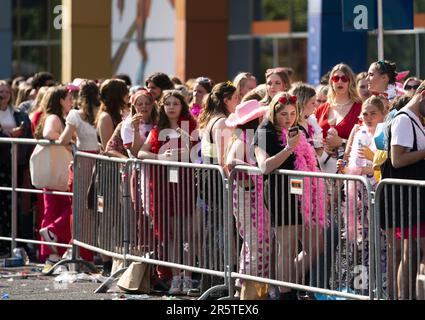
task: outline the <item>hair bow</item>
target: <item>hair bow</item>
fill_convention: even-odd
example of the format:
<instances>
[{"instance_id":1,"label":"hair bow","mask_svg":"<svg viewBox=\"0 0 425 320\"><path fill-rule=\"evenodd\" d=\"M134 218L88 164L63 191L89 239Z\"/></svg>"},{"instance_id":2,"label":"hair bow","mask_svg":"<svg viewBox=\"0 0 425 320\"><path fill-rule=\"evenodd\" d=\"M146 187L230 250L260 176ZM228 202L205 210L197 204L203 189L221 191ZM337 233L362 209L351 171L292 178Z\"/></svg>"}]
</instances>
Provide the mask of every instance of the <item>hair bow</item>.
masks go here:
<instances>
[{"instance_id":1,"label":"hair bow","mask_svg":"<svg viewBox=\"0 0 425 320\"><path fill-rule=\"evenodd\" d=\"M290 96L289 99L285 96L282 97L277 101L281 104L285 104L283 105L290 103L295 104L297 101L297 97L295 96Z\"/></svg>"}]
</instances>

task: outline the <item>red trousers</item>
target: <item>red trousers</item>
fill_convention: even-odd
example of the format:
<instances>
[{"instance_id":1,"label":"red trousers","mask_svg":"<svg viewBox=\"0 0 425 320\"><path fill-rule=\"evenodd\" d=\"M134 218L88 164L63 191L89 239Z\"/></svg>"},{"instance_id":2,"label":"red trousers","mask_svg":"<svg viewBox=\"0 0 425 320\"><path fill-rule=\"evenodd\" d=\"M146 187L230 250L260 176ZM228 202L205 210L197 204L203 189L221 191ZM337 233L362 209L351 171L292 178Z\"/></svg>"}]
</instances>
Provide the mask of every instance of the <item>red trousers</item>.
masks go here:
<instances>
[{"instance_id":1,"label":"red trousers","mask_svg":"<svg viewBox=\"0 0 425 320\"><path fill-rule=\"evenodd\" d=\"M44 212L41 225L41 228L47 228L58 237L58 242L65 244L69 243L71 239L71 233L70 218L72 211L71 205L72 203L69 196L45 195L43 195L44 203ZM48 256L52 252L48 245L41 245L41 250L40 257ZM61 255L67 250L65 248L57 247L58 254ZM53 191L51 190L43 189L46 191Z\"/></svg>"}]
</instances>

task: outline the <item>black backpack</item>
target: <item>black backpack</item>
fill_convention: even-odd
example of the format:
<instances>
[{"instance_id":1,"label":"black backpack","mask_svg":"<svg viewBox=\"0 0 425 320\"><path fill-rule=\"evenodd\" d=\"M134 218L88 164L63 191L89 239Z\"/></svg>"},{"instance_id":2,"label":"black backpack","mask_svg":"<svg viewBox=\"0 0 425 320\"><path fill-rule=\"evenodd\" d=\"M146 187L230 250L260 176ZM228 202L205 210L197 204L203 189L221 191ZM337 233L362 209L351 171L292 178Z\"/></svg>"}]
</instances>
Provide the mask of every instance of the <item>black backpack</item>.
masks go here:
<instances>
[{"instance_id":1,"label":"black backpack","mask_svg":"<svg viewBox=\"0 0 425 320\"><path fill-rule=\"evenodd\" d=\"M409 196L409 186L396 186L386 185L383 190L380 202L380 225L384 229L393 227L393 220L395 217L395 227L399 227L403 224L404 229L409 226L409 205L411 205L411 222L414 226L417 222L417 192L416 188L411 188L411 199ZM388 140L388 157L381 167L381 173L382 179L388 178L408 180L425 180L425 159L404 167L396 168L392 165L391 158L391 124L387 132ZM420 206L419 210L421 223L425 221L425 188L420 188L419 196L420 200ZM414 141L411 152L417 151L417 139L415 127L416 126L422 129L414 119L409 116L406 112L399 112L396 116L403 114L407 115L411 121ZM388 219L385 218L387 211ZM403 203L403 209L401 206ZM385 208L387 205L387 210Z\"/></svg>"}]
</instances>

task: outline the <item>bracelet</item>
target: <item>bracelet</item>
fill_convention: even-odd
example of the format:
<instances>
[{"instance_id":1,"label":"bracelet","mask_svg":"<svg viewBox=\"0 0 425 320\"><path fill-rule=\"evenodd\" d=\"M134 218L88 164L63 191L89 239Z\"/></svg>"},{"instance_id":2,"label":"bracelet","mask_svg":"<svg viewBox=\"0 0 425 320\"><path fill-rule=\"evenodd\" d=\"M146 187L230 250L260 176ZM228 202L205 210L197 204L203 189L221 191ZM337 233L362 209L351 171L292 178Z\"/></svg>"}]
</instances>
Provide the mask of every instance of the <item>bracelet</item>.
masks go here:
<instances>
[{"instance_id":1,"label":"bracelet","mask_svg":"<svg viewBox=\"0 0 425 320\"><path fill-rule=\"evenodd\" d=\"M286 151L290 153L291 154L293 154L293 148L292 148L287 145L286 145L284 149L282 150L285 151Z\"/></svg>"}]
</instances>

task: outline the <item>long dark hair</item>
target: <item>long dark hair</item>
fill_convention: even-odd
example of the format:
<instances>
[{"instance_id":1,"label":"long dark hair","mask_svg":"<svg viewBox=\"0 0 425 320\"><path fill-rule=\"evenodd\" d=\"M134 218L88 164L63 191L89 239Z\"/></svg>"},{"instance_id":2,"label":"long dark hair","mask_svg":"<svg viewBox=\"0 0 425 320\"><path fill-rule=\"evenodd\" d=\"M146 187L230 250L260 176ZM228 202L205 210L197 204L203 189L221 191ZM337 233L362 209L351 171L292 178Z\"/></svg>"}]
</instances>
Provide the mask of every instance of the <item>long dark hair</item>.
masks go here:
<instances>
[{"instance_id":1,"label":"long dark hair","mask_svg":"<svg viewBox=\"0 0 425 320\"><path fill-rule=\"evenodd\" d=\"M79 93L79 106L82 111L86 121L92 125L95 125L95 119L96 115L95 114L94 109L100 106L100 102L99 89L96 83L91 80L87 80L89 81L84 82L81 87Z\"/></svg>"},{"instance_id":2,"label":"long dark hair","mask_svg":"<svg viewBox=\"0 0 425 320\"><path fill-rule=\"evenodd\" d=\"M224 100L225 98L230 99L236 91L236 87L230 82L222 82L214 86L211 93L210 93L205 97L203 102L202 111L199 118L199 125L201 129L205 128L213 117L220 114L224 114L226 117L230 114L225 104Z\"/></svg>"},{"instance_id":3,"label":"long dark hair","mask_svg":"<svg viewBox=\"0 0 425 320\"><path fill-rule=\"evenodd\" d=\"M61 99L65 99L69 91L63 86L56 87L50 87L46 93L46 96L48 99L45 106L40 122L36 128L35 135L36 139L43 139L43 131L46 118L50 115L57 115L62 123L63 127L65 127L65 120L63 116L63 108L60 101Z\"/></svg>"},{"instance_id":4,"label":"long dark hair","mask_svg":"<svg viewBox=\"0 0 425 320\"><path fill-rule=\"evenodd\" d=\"M100 96L101 104L95 123L96 125L100 115L103 111L104 112L108 113L111 117L115 128L122 120L121 114L121 110L125 107L125 103L124 98L129 92L126 84L123 80L115 79L110 79L103 82L103 83L100 89Z\"/></svg>"},{"instance_id":5,"label":"long dark hair","mask_svg":"<svg viewBox=\"0 0 425 320\"><path fill-rule=\"evenodd\" d=\"M177 90L166 90L164 94L159 103L159 112L158 129L161 130L166 129L171 127L169 119L165 112L165 102L168 98L172 96L176 98L180 101L182 107L180 115L180 118L184 117L187 121L195 121L190 112L189 107L186 101L181 93Z\"/></svg>"}]
</instances>

